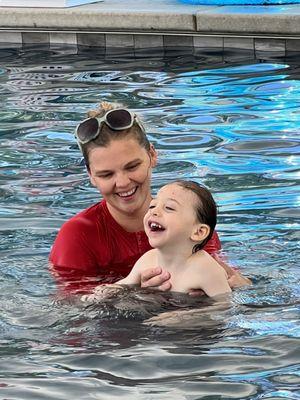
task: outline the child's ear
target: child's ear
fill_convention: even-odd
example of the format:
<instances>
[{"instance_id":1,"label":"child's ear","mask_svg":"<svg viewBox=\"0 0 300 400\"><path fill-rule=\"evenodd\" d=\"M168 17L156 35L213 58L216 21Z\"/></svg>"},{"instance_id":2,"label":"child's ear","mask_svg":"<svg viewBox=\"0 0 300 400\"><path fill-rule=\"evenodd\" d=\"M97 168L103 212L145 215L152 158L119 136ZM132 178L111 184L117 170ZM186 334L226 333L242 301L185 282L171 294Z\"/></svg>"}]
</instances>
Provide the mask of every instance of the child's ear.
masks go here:
<instances>
[{"instance_id":1,"label":"child's ear","mask_svg":"<svg viewBox=\"0 0 300 400\"><path fill-rule=\"evenodd\" d=\"M206 239L210 232L210 227L206 224L197 224L194 229L191 236L191 240L197 242L201 242Z\"/></svg>"}]
</instances>

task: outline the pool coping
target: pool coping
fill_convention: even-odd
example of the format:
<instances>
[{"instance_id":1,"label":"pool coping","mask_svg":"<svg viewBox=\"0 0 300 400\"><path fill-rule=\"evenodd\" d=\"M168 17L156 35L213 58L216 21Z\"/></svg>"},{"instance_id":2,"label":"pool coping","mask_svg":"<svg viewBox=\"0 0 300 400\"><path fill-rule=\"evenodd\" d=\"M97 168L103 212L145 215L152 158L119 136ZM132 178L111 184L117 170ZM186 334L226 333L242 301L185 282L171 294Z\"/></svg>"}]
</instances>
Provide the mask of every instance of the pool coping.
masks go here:
<instances>
[{"instance_id":1,"label":"pool coping","mask_svg":"<svg viewBox=\"0 0 300 400\"><path fill-rule=\"evenodd\" d=\"M115 47L137 48L154 47L191 47L196 48L219 47L237 48L256 51L287 52L300 51L300 4L294 4L278 6L203 6L183 4L175 0L142 0L138 2L131 0L126 1L126 11L121 0L106 0L90 4L65 8L40 8L0 7L0 44L11 43L18 45L44 43L51 46L61 45L91 46L108 48Z\"/></svg>"}]
</instances>

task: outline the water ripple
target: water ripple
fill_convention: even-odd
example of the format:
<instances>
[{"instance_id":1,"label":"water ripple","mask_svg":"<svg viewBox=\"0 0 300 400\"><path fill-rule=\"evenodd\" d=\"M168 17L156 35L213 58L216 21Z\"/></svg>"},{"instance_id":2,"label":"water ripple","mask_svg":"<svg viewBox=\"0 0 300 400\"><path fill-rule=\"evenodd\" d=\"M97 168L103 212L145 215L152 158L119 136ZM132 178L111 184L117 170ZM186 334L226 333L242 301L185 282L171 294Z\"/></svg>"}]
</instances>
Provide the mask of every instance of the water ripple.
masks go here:
<instances>
[{"instance_id":1,"label":"water ripple","mask_svg":"<svg viewBox=\"0 0 300 400\"><path fill-rule=\"evenodd\" d=\"M104 54L96 49L69 54L66 50L28 49L0 49L0 114L0 226L1 338L0 385L1 397L19 399L93 399L122 398L151 399L260 399L299 398L299 223L299 94L300 88L298 59L249 61L225 63L220 54L200 55L176 51L164 56L149 53L133 57L124 51L116 54ZM90 186L73 133L76 123L102 100L121 102L140 113L159 154L159 165L154 171L153 191L175 178L200 180L212 190L219 207L218 230L227 258L255 281L252 287L237 290L224 302L173 300L131 292L109 303L88 307L76 297L63 300L48 269L47 257L57 231L66 219L99 200L99 193Z\"/></svg>"}]
</instances>

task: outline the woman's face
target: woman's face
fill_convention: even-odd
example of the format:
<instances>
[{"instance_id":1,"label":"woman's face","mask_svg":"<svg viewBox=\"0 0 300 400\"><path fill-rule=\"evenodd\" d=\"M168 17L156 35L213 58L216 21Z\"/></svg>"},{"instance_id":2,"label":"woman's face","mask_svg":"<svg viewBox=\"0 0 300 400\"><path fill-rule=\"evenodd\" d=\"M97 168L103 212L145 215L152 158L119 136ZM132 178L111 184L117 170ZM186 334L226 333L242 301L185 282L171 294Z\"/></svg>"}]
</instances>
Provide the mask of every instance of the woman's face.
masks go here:
<instances>
[{"instance_id":1,"label":"woman's face","mask_svg":"<svg viewBox=\"0 0 300 400\"><path fill-rule=\"evenodd\" d=\"M111 141L107 147L98 147L91 150L89 154L90 180L92 184L99 190L103 197L107 202L109 209L113 216L116 217L118 213L130 215L145 213L148 208L151 197L150 185L152 168L157 164L157 154L153 147L148 151L138 143L136 139L131 136Z\"/></svg>"}]
</instances>

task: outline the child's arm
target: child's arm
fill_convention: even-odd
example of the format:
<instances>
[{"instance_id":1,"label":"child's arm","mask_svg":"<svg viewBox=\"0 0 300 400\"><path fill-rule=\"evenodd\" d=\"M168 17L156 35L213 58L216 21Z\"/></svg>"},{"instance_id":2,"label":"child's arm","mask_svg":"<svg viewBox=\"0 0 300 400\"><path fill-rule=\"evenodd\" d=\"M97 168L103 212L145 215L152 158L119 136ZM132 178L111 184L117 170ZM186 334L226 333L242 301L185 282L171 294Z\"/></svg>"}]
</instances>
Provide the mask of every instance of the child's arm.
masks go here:
<instances>
[{"instance_id":1,"label":"child's arm","mask_svg":"<svg viewBox=\"0 0 300 400\"><path fill-rule=\"evenodd\" d=\"M92 293L87 295L83 295L81 298L82 301L91 301L91 302L103 300L108 298L114 295L122 289L122 285L136 285L141 286L141 273L144 269L149 267L148 262L151 262L151 255L152 249L138 259L131 271L126 277L112 284L101 284L95 287Z\"/></svg>"},{"instance_id":2,"label":"child's arm","mask_svg":"<svg viewBox=\"0 0 300 400\"><path fill-rule=\"evenodd\" d=\"M152 249L147 252L140 257L136 262L129 274L124 278L116 282L117 284L126 285L136 285L141 286L141 275L144 270L155 264L156 260L155 254L156 250Z\"/></svg>"},{"instance_id":3,"label":"child's arm","mask_svg":"<svg viewBox=\"0 0 300 400\"><path fill-rule=\"evenodd\" d=\"M141 273L144 269L145 267L145 263L147 259L147 253L144 254L144 255L139 258L128 275L124 278L116 282L116 284L127 285L136 285L141 286Z\"/></svg>"}]
</instances>

